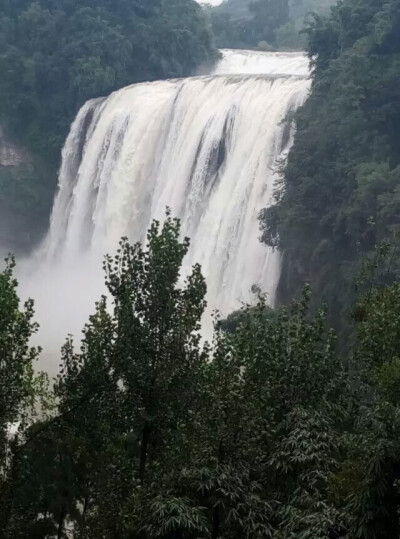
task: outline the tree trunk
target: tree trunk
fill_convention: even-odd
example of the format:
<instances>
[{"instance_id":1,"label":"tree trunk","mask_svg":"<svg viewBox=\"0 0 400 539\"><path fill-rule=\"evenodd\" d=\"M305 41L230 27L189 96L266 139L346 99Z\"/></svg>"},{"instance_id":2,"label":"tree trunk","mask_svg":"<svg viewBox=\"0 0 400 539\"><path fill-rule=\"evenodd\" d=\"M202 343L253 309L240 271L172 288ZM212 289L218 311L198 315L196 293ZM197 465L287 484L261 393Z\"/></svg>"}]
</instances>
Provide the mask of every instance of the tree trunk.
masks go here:
<instances>
[{"instance_id":1,"label":"tree trunk","mask_svg":"<svg viewBox=\"0 0 400 539\"><path fill-rule=\"evenodd\" d=\"M220 521L220 510L219 506L218 506L214 508L213 518L212 535L212 539L216 539L219 537Z\"/></svg>"},{"instance_id":2,"label":"tree trunk","mask_svg":"<svg viewBox=\"0 0 400 539\"><path fill-rule=\"evenodd\" d=\"M13 513L13 508L14 502L13 498L14 494L13 490L18 485L19 467L19 454L17 450L12 449L11 460L11 469L9 474L5 478L2 491L1 490L2 500L0 506L0 537L5 536Z\"/></svg>"},{"instance_id":3,"label":"tree trunk","mask_svg":"<svg viewBox=\"0 0 400 539\"><path fill-rule=\"evenodd\" d=\"M212 537L212 539L216 539L219 537L221 517L221 511L219 505L214 508L213 514ZM225 455L224 447L221 439L218 448L218 466L223 462Z\"/></svg>"},{"instance_id":4,"label":"tree trunk","mask_svg":"<svg viewBox=\"0 0 400 539\"><path fill-rule=\"evenodd\" d=\"M59 520L58 525L57 535L57 539L62 539L64 530L64 523L66 514L66 510L65 505L63 505L61 511Z\"/></svg>"},{"instance_id":5,"label":"tree trunk","mask_svg":"<svg viewBox=\"0 0 400 539\"><path fill-rule=\"evenodd\" d=\"M147 459L148 450L148 446L150 435L150 426L148 421L146 419L142 433L140 459L139 478L141 483L143 484L145 479Z\"/></svg>"}]
</instances>

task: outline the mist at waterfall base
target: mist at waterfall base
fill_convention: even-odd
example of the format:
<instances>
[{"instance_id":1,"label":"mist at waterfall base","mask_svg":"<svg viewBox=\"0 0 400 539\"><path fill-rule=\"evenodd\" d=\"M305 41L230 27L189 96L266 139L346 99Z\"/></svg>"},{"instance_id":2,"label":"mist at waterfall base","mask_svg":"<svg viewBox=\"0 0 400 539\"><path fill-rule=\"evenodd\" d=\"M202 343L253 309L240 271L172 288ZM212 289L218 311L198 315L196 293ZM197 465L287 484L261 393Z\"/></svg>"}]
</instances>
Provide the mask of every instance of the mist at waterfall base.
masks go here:
<instances>
[{"instance_id":1,"label":"mist at waterfall base","mask_svg":"<svg viewBox=\"0 0 400 539\"><path fill-rule=\"evenodd\" d=\"M44 349L45 367L50 371L56 367L60 348L68 333L79 341L83 326L95 309L94 304L105 291L102 261L106 253L114 254L121 236L127 236L132 242L145 240L146 231L154 217L162 221L167 207L182 221L182 235L191 238L191 246L182 271L183 278L194 263L200 263L207 282L208 309L203 322L204 333L207 338L212 334L211 312L216 308L225 316L245 303L252 301L251 285L258 284L273 303L280 270L280 255L261 244L258 219L260 209L271 204L278 162L289 149L292 139L291 128L282 120L306 99L309 88L307 57L299 53L267 53L227 50L211 75L184 79L137 84L116 92L107 98L92 100L84 105L73 124L63 150L58 192L54 204L48 236L34 256L19 265L22 297L34 297L40 330L36 340Z\"/></svg>"}]
</instances>

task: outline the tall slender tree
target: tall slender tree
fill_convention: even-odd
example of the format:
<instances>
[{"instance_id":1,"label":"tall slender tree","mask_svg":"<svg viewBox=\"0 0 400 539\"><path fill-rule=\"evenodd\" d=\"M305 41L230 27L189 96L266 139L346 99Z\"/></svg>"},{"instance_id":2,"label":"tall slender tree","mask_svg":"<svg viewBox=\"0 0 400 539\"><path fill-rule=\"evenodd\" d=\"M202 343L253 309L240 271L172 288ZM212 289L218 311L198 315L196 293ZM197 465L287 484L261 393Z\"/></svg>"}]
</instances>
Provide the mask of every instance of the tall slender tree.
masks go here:
<instances>
[{"instance_id":1,"label":"tall slender tree","mask_svg":"<svg viewBox=\"0 0 400 539\"><path fill-rule=\"evenodd\" d=\"M205 307L206 284L197 264L185 280L181 274L182 261L189 247L188 239L180 240L180 223L168 214L164 223L153 222L148 233L146 248L140 244L132 245L124 238L116 255L107 257L105 263L106 281L113 304L113 312L109 315L104 297L97 305L97 311L86 327L80 354L75 352L72 342L68 340L64 348L64 368L58 387L61 414L65 416L66 443L77 465L76 474L80 476L80 500L84 510L79 523L82 529L107 529L110 536L122 536L125 525L137 530L147 522L148 512L142 513L143 500L153 499L154 480L161 486L172 465L184 451L187 427L193 419L193 413L199 394L199 379L206 363L207 351L201 352L199 331L201 317ZM125 510L129 512L128 525L122 515Z\"/></svg>"},{"instance_id":2,"label":"tall slender tree","mask_svg":"<svg viewBox=\"0 0 400 539\"><path fill-rule=\"evenodd\" d=\"M0 500L0 533L5 533L13 514L13 489L19 478L19 439L23 434L30 416L34 410L35 399L33 363L37 358L40 350L29 345L32 335L37 332L38 326L33 320L34 315L33 300L28 300L21 311L17 288L18 284L13 273L15 262L9 257L6 261L6 267L0 275Z\"/></svg>"}]
</instances>

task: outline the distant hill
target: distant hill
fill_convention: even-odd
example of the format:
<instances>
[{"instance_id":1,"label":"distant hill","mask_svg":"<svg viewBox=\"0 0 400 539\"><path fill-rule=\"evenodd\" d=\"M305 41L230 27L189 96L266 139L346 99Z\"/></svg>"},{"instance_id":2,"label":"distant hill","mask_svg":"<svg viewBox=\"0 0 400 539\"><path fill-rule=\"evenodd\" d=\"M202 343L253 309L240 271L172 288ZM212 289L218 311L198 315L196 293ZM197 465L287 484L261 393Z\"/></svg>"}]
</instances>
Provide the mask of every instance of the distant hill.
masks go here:
<instances>
[{"instance_id":1,"label":"distant hill","mask_svg":"<svg viewBox=\"0 0 400 539\"><path fill-rule=\"evenodd\" d=\"M278 49L289 50L305 48L305 38L300 33L303 27L307 15L312 11L321 15L329 14L330 7L334 4L336 0L226 0L218 6L206 6L218 46L222 47L245 48Z\"/></svg>"},{"instance_id":2,"label":"distant hill","mask_svg":"<svg viewBox=\"0 0 400 539\"><path fill-rule=\"evenodd\" d=\"M226 0L221 4L214 9L225 12L229 12L232 16L240 18L243 17L250 17L251 15L249 10L249 6L250 0Z\"/></svg>"}]
</instances>

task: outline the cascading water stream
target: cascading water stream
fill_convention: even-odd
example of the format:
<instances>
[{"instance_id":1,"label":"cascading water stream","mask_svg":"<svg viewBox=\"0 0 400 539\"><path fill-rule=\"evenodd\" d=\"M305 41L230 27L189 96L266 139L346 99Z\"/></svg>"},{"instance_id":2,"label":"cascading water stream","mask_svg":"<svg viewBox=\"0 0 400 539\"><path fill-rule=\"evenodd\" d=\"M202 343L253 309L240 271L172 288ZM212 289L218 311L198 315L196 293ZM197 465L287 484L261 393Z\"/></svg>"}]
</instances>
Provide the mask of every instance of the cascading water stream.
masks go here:
<instances>
[{"instance_id":1,"label":"cascading water stream","mask_svg":"<svg viewBox=\"0 0 400 539\"><path fill-rule=\"evenodd\" d=\"M259 242L258 212L271 203L278 162L289 149L292 137L291 128L282 121L306 99L309 87L308 59L300 53L265 53L227 50L211 76L137 84L114 93L107 98L90 101L84 105L73 124L63 151L58 193L54 204L49 233L40 254L40 270L28 293L37 298L39 314L46 333L63 335L69 331L77 334L102 289L101 259L105 253L114 251L121 236L128 236L131 241L142 241L152 218L163 219L167 205L182 220L182 233L191 238L191 246L184 271L197 261L201 264L208 286L208 302L211 309L218 308L224 316L250 299L252 284L259 284L273 302L280 269L279 255Z\"/></svg>"}]
</instances>

